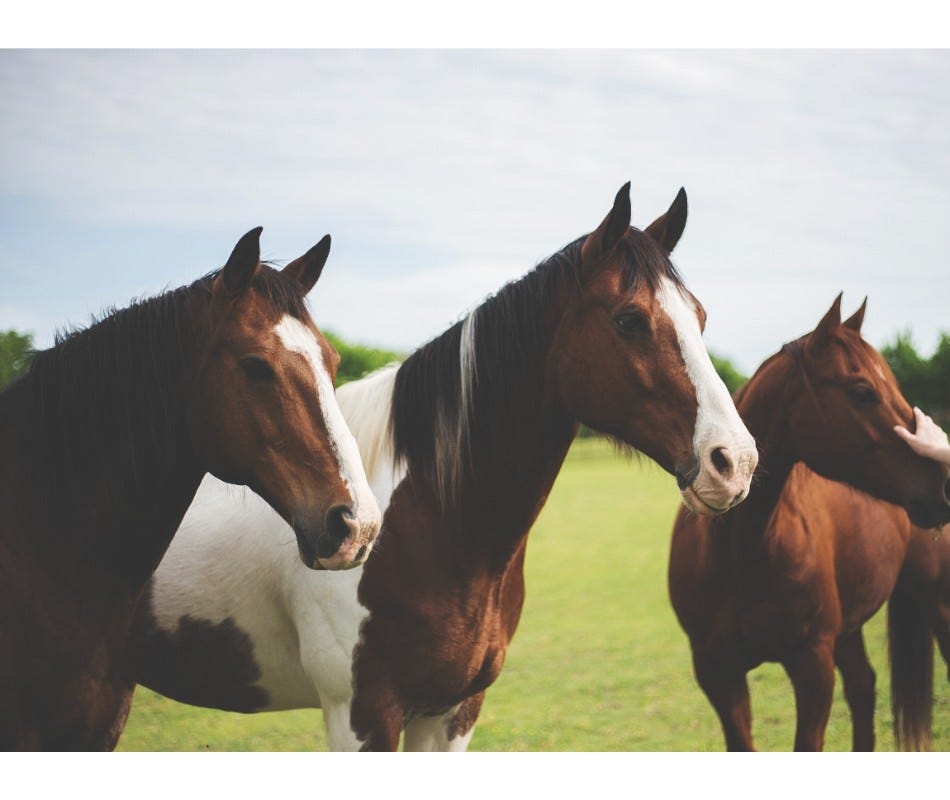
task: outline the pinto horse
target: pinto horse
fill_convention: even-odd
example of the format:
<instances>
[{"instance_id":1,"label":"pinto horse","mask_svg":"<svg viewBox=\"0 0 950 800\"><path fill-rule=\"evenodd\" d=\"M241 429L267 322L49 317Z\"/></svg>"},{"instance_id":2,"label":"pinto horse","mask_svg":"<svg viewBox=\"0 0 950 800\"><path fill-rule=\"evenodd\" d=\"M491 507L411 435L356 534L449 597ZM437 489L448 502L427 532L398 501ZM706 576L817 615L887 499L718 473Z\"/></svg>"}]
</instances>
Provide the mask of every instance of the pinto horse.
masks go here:
<instances>
[{"instance_id":1,"label":"pinto horse","mask_svg":"<svg viewBox=\"0 0 950 800\"><path fill-rule=\"evenodd\" d=\"M329 252L329 236L280 272L259 263L259 227L240 239L225 266L192 284L113 312L90 327L59 339L53 348L36 354L27 374L0 394L0 692L0 747L7 749L93 749L113 747L127 713L130 688L120 665L138 600L179 525L205 473L248 486L266 500L295 533L302 569L353 567L364 559L379 528L380 513L368 486L355 443L336 404L331 381L338 358L310 319L303 298L319 277Z\"/></svg>"},{"instance_id":2,"label":"pinto horse","mask_svg":"<svg viewBox=\"0 0 950 800\"><path fill-rule=\"evenodd\" d=\"M598 229L575 240L516 282L511 283L406 360L339 388L339 401L358 442L375 494L385 508L381 544L360 573L321 575L319 580L263 543L286 530L278 517L251 496L237 501L213 481L206 481L142 604L130 652L131 677L167 696L190 703L247 712L322 706L332 749L395 750L404 731L404 749L466 749L486 690L499 674L523 606L525 545L581 421L650 456L677 478L685 502L699 514L719 513L744 499L758 458L753 444L701 341L705 314L668 259L686 224L686 198L682 189L668 211L643 231L630 227L629 184L625 185ZM195 622L229 629L230 640L215 645L192 635Z\"/></svg>"},{"instance_id":3,"label":"pinto horse","mask_svg":"<svg viewBox=\"0 0 950 800\"><path fill-rule=\"evenodd\" d=\"M765 362L736 396L737 408L755 437L762 459L756 487L747 503L711 522L681 509L674 525L669 570L669 589L674 610L690 641L696 678L719 716L729 750L753 750L747 672L766 661L782 663L793 684L797 709L796 750L821 750L831 705L835 665L841 671L854 722L854 749L872 749L874 678L864 647L860 626L888 599L904 559L909 527L902 506L916 523L929 528L950 521L945 468L912 452L892 430L897 423L906 425L914 416L885 360L859 336L866 305L842 324L839 296L813 332L789 344ZM872 503L850 486L897 505Z\"/></svg>"}]
</instances>

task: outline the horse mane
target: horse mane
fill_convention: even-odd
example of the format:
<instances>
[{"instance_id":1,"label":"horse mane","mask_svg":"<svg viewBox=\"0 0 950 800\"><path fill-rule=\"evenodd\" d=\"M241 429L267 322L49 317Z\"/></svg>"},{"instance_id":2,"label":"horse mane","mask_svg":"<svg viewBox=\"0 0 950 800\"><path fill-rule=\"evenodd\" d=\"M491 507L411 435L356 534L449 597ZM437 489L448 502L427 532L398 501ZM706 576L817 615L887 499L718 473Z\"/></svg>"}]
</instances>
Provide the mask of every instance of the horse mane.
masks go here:
<instances>
[{"instance_id":1,"label":"horse mane","mask_svg":"<svg viewBox=\"0 0 950 800\"><path fill-rule=\"evenodd\" d=\"M587 235L576 239L523 275L489 296L467 316L410 355L396 373L390 419L395 459L406 463L411 477L422 478L433 490L444 511L458 506L464 483L472 473L478 447L487 431L513 409L511 386L516 380L542 384L551 325L565 302L576 301L582 288L581 249ZM671 261L650 238L632 227L620 242L617 253L623 292L633 292L645 284L655 291L664 277L682 287L682 281Z\"/></svg>"},{"instance_id":2,"label":"horse mane","mask_svg":"<svg viewBox=\"0 0 950 800\"><path fill-rule=\"evenodd\" d=\"M184 410L182 381L185 354L194 343L186 340L189 330L184 323L185 302L196 293L208 293L220 270L215 270L189 284L149 298L137 299L123 309L108 308L85 327L58 331L52 347L34 354L27 372L5 391L27 391L41 463L50 482L68 480L74 483L91 459L114 460L116 471L127 470L130 459L133 473L116 477L133 483L148 480L178 459ZM307 319L304 297L295 283L263 263L251 284L281 312Z\"/></svg>"}]
</instances>

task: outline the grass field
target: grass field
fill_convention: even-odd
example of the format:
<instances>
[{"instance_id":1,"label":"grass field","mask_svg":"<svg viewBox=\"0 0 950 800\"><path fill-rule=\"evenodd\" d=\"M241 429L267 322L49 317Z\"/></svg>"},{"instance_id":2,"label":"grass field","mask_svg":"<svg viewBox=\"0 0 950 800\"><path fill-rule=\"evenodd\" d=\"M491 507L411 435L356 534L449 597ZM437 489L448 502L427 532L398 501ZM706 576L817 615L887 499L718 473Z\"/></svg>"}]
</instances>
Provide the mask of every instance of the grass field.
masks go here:
<instances>
[{"instance_id":1,"label":"grass field","mask_svg":"<svg viewBox=\"0 0 950 800\"><path fill-rule=\"evenodd\" d=\"M676 621L667 597L666 570L671 524L678 503L674 480L650 463L624 460L598 440L578 440L528 541L527 597L523 615L500 679L490 688L470 749L486 751L715 751L724 749L717 718L693 679L687 640ZM317 750L327 748L319 711L280 712L247 716L184 706L140 688L119 750ZM794 707L790 684L779 665L765 665L750 675L755 739L760 750L790 750L794 728ZM878 675L878 750L892 750L884 614L880 612L865 628L870 656ZM934 715L935 750L950 750L950 689L939 656ZM847 750L850 746L850 722L839 681L826 739L826 750Z\"/></svg>"}]
</instances>

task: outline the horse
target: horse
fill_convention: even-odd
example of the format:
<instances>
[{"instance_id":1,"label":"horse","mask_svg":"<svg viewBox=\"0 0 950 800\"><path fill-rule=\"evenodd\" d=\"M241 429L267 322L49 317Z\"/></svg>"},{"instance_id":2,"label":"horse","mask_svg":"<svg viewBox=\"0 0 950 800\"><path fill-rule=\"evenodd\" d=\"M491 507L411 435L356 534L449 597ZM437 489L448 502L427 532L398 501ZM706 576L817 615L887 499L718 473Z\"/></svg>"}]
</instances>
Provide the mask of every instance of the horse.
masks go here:
<instances>
[{"instance_id":1,"label":"horse","mask_svg":"<svg viewBox=\"0 0 950 800\"><path fill-rule=\"evenodd\" d=\"M899 748L910 750L930 750L932 742L933 678L934 674L933 643L935 639L947 668L946 678L950 682L950 537L944 532L939 535L911 526L906 555L894 589L887 603L888 654L891 676L891 703L894 736Z\"/></svg>"},{"instance_id":2,"label":"horse","mask_svg":"<svg viewBox=\"0 0 950 800\"><path fill-rule=\"evenodd\" d=\"M485 692L498 676L523 606L526 539L582 422L651 457L676 478L683 500L699 514L718 514L745 499L757 460L756 449L702 343L705 311L681 280L669 257L685 227L688 201L682 188L667 211L642 231L630 226L629 182L617 194L609 212L594 232L580 237L498 292L405 360L338 388L338 399L356 439L385 518L378 548L361 570L317 579L263 543L286 530L280 519L251 496L237 502L214 481L206 480L143 601L130 647L131 678L175 700L243 712L322 707L331 749L396 750L404 730L404 750L465 750L471 738ZM210 646L187 633L195 619L212 626L234 619L227 656L205 662Z\"/></svg>"},{"instance_id":3,"label":"horse","mask_svg":"<svg viewBox=\"0 0 950 800\"><path fill-rule=\"evenodd\" d=\"M114 746L128 709L131 688L121 667L136 605L206 473L255 490L295 533L301 568L334 570L353 567L367 558L382 518L369 488L354 439L346 427L331 388L338 357L311 320L304 299L320 275L330 250L329 236L280 271L259 262L261 227L241 237L224 267L177 289L108 313L84 329L58 334L53 348L34 354L28 373L0 394L0 687L0 747L7 749L108 749Z\"/></svg>"},{"instance_id":4,"label":"horse","mask_svg":"<svg viewBox=\"0 0 950 800\"><path fill-rule=\"evenodd\" d=\"M950 521L945 468L912 452L893 431L895 424L907 424L914 416L885 360L860 336L867 301L842 324L839 294L814 331L788 344L764 362L735 398L740 414L755 437L761 457L756 487L748 502L711 523L681 507L674 524L668 575L669 592L674 611L690 642L696 679L719 717L728 750L753 750L747 672L766 661L781 663L793 683L797 716L795 750L821 750L832 699L835 665L840 670L854 721L854 749L873 749L874 674L867 659L860 627L888 599L904 560L909 532L907 517L926 528ZM870 505L856 489L888 502Z\"/></svg>"}]
</instances>

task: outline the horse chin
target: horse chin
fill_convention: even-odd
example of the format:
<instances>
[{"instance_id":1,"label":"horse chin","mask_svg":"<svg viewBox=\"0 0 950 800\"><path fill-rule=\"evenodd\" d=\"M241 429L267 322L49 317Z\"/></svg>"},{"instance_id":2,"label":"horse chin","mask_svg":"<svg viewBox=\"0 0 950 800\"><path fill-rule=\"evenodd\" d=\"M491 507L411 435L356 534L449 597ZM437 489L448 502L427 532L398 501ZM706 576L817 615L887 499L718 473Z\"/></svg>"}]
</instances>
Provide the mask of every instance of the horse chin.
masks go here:
<instances>
[{"instance_id":1,"label":"horse chin","mask_svg":"<svg viewBox=\"0 0 950 800\"><path fill-rule=\"evenodd\" d=\"M694 513L701 516L710 517L718 516L728 510L729 506L720 508L710 504L704 500L692 485L680 491L684 504Z\"/></svg>"}]
</instances>

